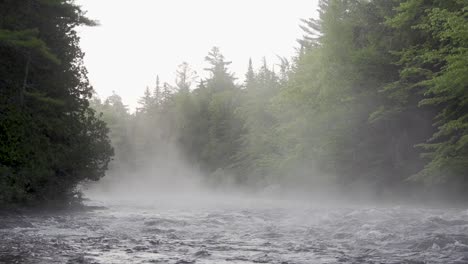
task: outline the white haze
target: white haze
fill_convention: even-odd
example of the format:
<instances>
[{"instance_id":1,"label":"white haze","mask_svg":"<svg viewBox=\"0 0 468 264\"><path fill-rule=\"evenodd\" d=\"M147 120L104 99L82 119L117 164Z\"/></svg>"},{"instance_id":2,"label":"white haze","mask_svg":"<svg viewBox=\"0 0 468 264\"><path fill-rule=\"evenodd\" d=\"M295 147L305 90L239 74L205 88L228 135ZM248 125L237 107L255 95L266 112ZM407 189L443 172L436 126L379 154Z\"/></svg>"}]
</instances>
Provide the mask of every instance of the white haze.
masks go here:
<instances>
[{"instance_id":1,"label":"white haze","mask_svg":"<svg viewBox=\"0 0 468 264\"><path fill-rule=\"evenodd\" d=\"M213 46L218 46L227 59L231 61L230 69L241 82L246 71L249 58L253 59L254 67L258 67L265 56L271 66L278 62L278 56L289 58L294 55L298 39L302 37L299 20L317 16L317 0L242 0L238 1L214 0L173 0L169 1L143 0L130 1L112 0L76 0L77 4L82 6L89 17L98 21L100 26L80 28L81 46L85 54L85 63L89 72L88 76L99 97L104 98L115 92L121 96L132 112L137 106L137 99L142 96L146 86L153 87L158 74L162 82L174 83L176 66L185 61L195 70L201 78L207 77L203 69L207 66L203 58ZM136 169L121 163L117 158L112 163L106 177L88 192L88 196L102 194L113 199L136 199L140 201L167 195L193 199L212 200L213 188L207 193L207 176L198 169L197 165L186 161L176 144L167 141L164 150L153 154L134 152L135 158L139 161ZM232 197L247 196L252 190L235 190L228 181L217 185L215 192L224 196L230 191ZM280 190L276 183L265 183L260 196L279 197ZM134 140L138 140L139 135L130 135Z\"/></svg>"},{"instance_id":2,"label":"white haze","mask_svg":"<svg viewBox=\"0 0 468 264\"><path fill-rule=\"evenodd\" d=\"M185 61L196 71L200 77L206 77L203 69L207 66L203 58L213 46L218 46L227 59L232 61L230 68L240 83L246 71L249 57L253 59L255 68L259 66L264 56L271 66L278 62L277 56L288 57L294 56L297 39L301 38L300 20L317 16L317 0L243 0L237 1L203 0L194 1L184 0L159 1L153 0L121 1L101 0L76 0L88 12L88 16L99 21L99 27L80 28L81 46L86 54L85 61L91 82L100 97L104 98L115 92L120 95L133 112L146 86L154 86L157 73L162 82L174 83L176 66ZM185 201L219 202L221 198L239 203L239 197L259 197L280 200L307 196L309 201L312 195L338 199L337 191L330 183L332 176L309 171L315 177L303 178L303 169L297 168L287 176L288 182L275 179L260 183L256 182L255 175L248 175L254 182L247 182L247 188L234 188L232 182L226 182L227 177L213 189L208 176L201 172L196 164L189 163L175 143L167 142L162 151L160 142L153 145L157 151L152 154L137 152L133 154L138 161L138 166L133 168L121 163L118 158L112 162L106 177L87 192L88 196L102 195L111 199L147 201L178 199ZM128 135L135 140L148 136ZM172 198L160 200L161 196ZM151 129L141 129L153 133Z\"/></svg>"},{"instance_id":3,"label":"white haze","mask_svg":"<svg viewBox=\"0 0 468 264\"><path fill-rule=\"evenodd\" d=\"M100 27L80 28L81 46L86 55L85 60L91 82L100 97L107 97L114 91L121 96L133 111L146 86L153 86L158 73L162 81L173 83L176 66L186 60L202 77L206 76L202 69L206 66L204 58L212 46L219 46L227 59L232 60L231 70L235 73L240 82L246 72L249 56L258 67L264 55L272 63L277 63L277 56L291 57L297 48L296 40L303 35L299 25L301 19L317 16L317 0L239 0L235 1L219 0L138 0L134 1L112 0L79 0L75 2L88 11L88 16L99 21Z\"/></svg>"}]
</instances>

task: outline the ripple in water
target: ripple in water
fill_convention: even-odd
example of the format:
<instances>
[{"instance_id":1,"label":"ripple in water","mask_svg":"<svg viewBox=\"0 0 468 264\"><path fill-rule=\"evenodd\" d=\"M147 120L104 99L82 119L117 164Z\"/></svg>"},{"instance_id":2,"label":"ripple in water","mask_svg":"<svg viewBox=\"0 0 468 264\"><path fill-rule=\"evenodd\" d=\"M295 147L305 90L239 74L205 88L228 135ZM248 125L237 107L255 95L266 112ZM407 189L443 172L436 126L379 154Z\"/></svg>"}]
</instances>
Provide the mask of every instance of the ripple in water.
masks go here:
<instances>
[{"instance_id":1,"label":"ripple in water","mask_svg":"<svg viewBox=\"0 0 468 264\"><path fill-rule=\"evenodd\" d=\"M171 263L175 264L194 263L386 263L394 264L399 263L413 264L426 263L457 264L468 263L468 211L457 209L444 210L401 208L326 208L275 206L246 206L182 208L178 209L163 207L136 207L109 204L106 209L77 213L65 213L58 215L0 216L0 263L88 263Z\"/></svg>"}]
</instances>

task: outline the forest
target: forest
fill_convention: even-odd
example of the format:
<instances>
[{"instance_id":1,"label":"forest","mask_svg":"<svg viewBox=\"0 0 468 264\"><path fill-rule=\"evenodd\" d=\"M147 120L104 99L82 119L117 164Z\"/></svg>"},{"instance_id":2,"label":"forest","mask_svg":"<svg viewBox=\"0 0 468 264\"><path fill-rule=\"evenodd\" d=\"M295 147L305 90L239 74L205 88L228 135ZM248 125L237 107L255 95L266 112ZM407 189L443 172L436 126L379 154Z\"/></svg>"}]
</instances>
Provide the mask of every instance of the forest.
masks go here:
<instances>
[{"instance_id":1,"label":"forest","mask_svg":"<svg viewBox=\"0 0 468 264\"><path fill-rule=\"evenodd\" d=\"M106 125L89 105L93 90L87 79L87 72L83 62L83 54L79 46L79 40L75 28L80 25L95 25L93 21L85 17L83 11L69 1L53 0L7 0L0 3L0 205L6 206L17 204L37 205L42 204L70 204L78 195L75 188L83 180L97 180L104 175L113 152L108 135L109 130Z\"/></svg>"},{"instance_id":2,"label":"forest","mask_svg":"<svg viewBox=\"0 0 468 264\"><path fill-rule=\"evenodd\" d=\"M271 186L314 193L323 192L325 186L350 194L366 191L372 198L387 199L398 197L425 199L433 196L466 201L468 184L468 1L461 0L321 0L319 6L319 18L299 21L304 32L293 58L278 57L279 64L266 61L257 66L248 60L248 71L240 78L229 70L230 61L221 54L222 47L212 47L205 58L208 78L199 78L187 63L182 63L177 70L175 83L160 81L155 72L155 83L147 88L134 112L130 110L118 94L99 99L88 81L76 26L96 26L79 7L68 0L4 0L0 5L0 205L72 202L79 194L77 187L80 183L100 180L108 169L125 175L149 163L162 164L172 155L177 155L201 173L209 186L230 184L255 190Z\"/></svg>"}]
</instances>

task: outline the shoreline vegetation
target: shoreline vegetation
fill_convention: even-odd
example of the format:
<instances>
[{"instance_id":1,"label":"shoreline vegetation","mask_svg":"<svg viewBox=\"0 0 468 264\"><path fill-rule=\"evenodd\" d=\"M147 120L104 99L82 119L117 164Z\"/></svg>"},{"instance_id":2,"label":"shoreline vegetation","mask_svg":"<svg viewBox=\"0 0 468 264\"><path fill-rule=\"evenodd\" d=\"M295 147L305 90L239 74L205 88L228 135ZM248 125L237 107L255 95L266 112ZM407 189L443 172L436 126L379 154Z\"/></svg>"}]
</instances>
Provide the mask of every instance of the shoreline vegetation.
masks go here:
<instances>
[{"instance_id":1,"label":"shoreline vegetation","mask_svg":"<svg viewBox=\"0 0 468 264\"><path fill-rule=\"evenodd\" d=\"M72 1L58 0L51 1L21 0L8 0L0 2L0 170L0 205L4 206L15 205L71 204L76 196L76 186L83 181L96 181L103 177L113 153L106 125L89 105L93 90L87 79L87 71L83 63L83 53L79 46L79 38L75 29L79 26L92 26L97 24L86 17L83 10Z\"/></svg>"},{"instance_id":2,"label":"shoreline vegetation","mask_svg":"<svg viewBox=\"0 0 468 264\"><path fill-rule=\"evenodd\" d=\"M82 199L76 187L83 182L99 181L106 173L117 181L133 173L133 181L145 181L136 175L148 173L169 173L175 166L180 174L201 176L208 186L231 186L259 190L277 186L282 190L301 190L314 193L335 191L350 197L364 196L378 204L397 200L455 206L467 202L468 174L468 8L465 0L419 0L373 1L320 0L319 18L300 21L305 36L298 41L297 54L291 58L279 58L280 64L270 64L265 60L258 68L249 60L247 72L241 83L229 70L230 61L225 58L218 47L211 49L205 59L209 76L201 80L186 62L177 68L175 85L155 79L155 85L146 89L135 112L131 113L118 94L102 99L96 97L88 81L75 27L82 25L93 26L97 24L86 17L84 11L70 1L6 0L0 6L0 208L14 205L71 204Z\"/></svg>"}]
</instances>

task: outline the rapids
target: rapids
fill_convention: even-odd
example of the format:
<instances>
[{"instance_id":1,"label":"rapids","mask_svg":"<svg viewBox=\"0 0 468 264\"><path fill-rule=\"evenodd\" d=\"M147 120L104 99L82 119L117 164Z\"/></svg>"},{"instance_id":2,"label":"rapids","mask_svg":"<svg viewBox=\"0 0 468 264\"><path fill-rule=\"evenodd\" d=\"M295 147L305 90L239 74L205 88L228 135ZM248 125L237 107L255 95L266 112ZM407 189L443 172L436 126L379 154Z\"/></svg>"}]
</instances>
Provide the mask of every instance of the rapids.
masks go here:
<instances>
[{"instance_id":1,"label":"rapids","mask_svg":"<svg viewBox=\"0 0 468 264\"><path fill-rule=\"evenodd\" d=\"M393 206L383 207L322 206L292 203L276 203L258 200L218 205L216 201L203 205L194 205L186 203L169 203L157 202L137 205L127 202L94 201L87 204L105 206L99 209L82 212L71 212L18 215L6 214L0 216L0 263L171 263L175 264L190 263L397 263L417 264L421 263L468 263L468 209L429 209Z\"/></svg>"}]
</instances>

